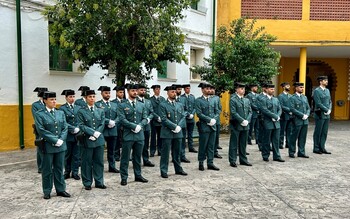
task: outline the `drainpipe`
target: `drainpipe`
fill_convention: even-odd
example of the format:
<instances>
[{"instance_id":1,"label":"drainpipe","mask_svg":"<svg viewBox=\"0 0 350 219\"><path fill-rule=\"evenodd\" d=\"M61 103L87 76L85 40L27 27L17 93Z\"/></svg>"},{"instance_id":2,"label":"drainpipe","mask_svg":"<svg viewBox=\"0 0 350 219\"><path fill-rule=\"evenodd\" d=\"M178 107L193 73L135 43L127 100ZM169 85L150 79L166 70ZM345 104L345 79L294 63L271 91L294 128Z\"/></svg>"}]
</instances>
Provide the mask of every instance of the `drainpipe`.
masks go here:
<instances>
[{"instance_id":1,"label":"drainpipe","mask_svg":"<svg viewBox=\"0 0 350 219\"><path fill-rule=\"evenodd\" d=\"M215 34L216 30L215 32L216 24L216 0L213 0L213 19L212 23L213 21L212 32L212 51L213 53L214 47L213 48L215 41Z\"/></svg>"},{"instance_id":2,"label":"drainpipe","mask_svg":"<svg viewBox=\"0 0 350 219\"><path fill-rule=\"evenodd\" d=\"M16 0L16 13L17 33L17 49L18 77L18 84L19 104L19 139L20 149L24 149L24 133L23 104L23 83L22 78L23 80L22 67L22 54L21 25L21 15L20 0Z\"/></svg>"}]
</instances>

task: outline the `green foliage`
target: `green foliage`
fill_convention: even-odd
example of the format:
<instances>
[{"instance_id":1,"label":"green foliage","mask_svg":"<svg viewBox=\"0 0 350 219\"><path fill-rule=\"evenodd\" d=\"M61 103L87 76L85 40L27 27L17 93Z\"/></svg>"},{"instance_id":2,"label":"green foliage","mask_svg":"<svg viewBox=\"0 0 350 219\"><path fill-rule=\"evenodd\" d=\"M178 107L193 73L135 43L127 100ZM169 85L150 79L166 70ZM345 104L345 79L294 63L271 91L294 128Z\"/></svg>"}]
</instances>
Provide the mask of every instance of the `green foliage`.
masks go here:
<instances>
[{"instance_id":1,"label":"green foliage","mask_svg":"<svg viewBox=\"0 0 350 219\"><path fill-rule=\"evenodd\" d=\"M203 80L207 81L215 85L220 93L226 91L234 91L234 82L252 83L261 82L269 80L274 76L279 74L279 66L280 54L270 47L269 48L270 43L276 40L276 37L266 33L264 27L254 28L256 20L249 20L244 18L240 18L231 22L229 28L222 26L218 29L216 42L212 45L212 51L211 57L205 60L206 64L205 66L194 66L191 71L200 74Z\"/></svg>"},{"instance_id":2,"label":"green foliage","mask_svg":"<svg viewBox=\"0 0 350 219\"><path fill-rule=\"evenodd\" d=\"M175 62L187 61L183 46L185 37L179 28L175 26L183 17L182 11L187 8L192 4L193 0L103 0L99 1L85 0L57 0L57 4L51 7L47 7L44 13L50 21L49 30L51 45L57 45L71 51L72 59L82 61L81 70L87 70L94 64L98 64L104 69L108 69L116 74L116 83L123 84L126 77L132 81L139 82L143 82L150 79L150 74L152 69L162 70L161 62L165 60Z\"/></svg>"}]
</instances>

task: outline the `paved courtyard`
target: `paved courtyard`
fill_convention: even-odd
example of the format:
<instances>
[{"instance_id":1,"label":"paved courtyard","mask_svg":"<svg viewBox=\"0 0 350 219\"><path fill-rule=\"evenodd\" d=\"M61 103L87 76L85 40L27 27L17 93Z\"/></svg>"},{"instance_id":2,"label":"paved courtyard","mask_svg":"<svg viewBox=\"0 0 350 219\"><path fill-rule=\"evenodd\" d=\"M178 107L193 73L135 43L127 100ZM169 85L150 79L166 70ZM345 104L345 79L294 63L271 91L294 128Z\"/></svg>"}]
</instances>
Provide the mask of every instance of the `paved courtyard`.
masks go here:
<instances>
[{"instance_id":1,"label":"paved courtyard","mask_svg":"<svg viewBox=\"0 0 350 219\"><path fill-rule=\"evenodd\" d=\"M331 151L333 155L318 155L312 153L312 136L314 125L309 126L307 145L307 153L311 159L294 158L288 158L287 149L280 150L286 163L271 162L263 162L256 145L248 145L249 159L254 167L239 166L235 168L230 167L228 161L228 145L229 135L222 135L220 139L223 150L219 150L224 159L216 159L215 164L220 167L220 171L205 170L204 172L199 171L195 153L187 153L187 157L192 161L188 164L183 164L184 170L190 175L186 176L174 175L174 168L170 166L168 179L161 178L159 168L159 156L151 159L157 166L153 168L147 167L143 168L143 176L150 181L145 184L134 182L131 164L129 170L130 176L127 187L120 186L120 175L105 172L105 183L108 188L104 190L94 188L90 191L85 191L80 180L67 179L67 191L73 196L69 198L57 197L54 189L49 200L44 200L41 188L41 176L36 172L35 149L28 149L17 151L0 153L0 218L131 218L294 218L350 218L350 122L331 122L326 149ZM107 162L104 169L107 170Z\"/></svg>"}]
</instances>

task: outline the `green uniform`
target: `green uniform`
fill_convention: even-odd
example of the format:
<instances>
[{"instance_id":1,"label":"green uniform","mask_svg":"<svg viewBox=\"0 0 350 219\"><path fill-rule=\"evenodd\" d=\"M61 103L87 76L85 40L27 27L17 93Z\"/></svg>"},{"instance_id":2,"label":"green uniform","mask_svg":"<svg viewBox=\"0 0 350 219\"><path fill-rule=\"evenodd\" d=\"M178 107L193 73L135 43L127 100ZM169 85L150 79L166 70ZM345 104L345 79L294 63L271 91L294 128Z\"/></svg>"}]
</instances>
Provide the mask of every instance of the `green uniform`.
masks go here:
<instances>
[{"instance_id":1,"label":"green uniform","mask_svg":"<svg viewBox=\"0 0 350 219\"><path fill-rule=\"evenodd\" d=\"M118 108L118 113L120 117L120 121L123 128L123 135L122 152L120 166L120 173L122 181L128 179L128 169L131 150L133 150L132 155L132 160L135 178L141 177L141 157L144 144L144 135L143 131L144 127L148 124L147 117L147 111L143 103L139 102L135 99L134 102L135 107L131 104L129 99L120 104ZM142 127L141 131L137 133L133 132L138 124Z\"/></svg>"},{"instance_id":2,"label":"green uniform","mask_svg":"<svg viewBox=\"0 0 350 219\"><path fill-rule=\"evenodd\" d=\"M105 140L103 134L105 123L105 114L103 110L94 106L92 110L91 107L86 105L78 111L77 117L80 130L84 133L83 141L79 143L81 147L81 173L83 185L86 187L91 187L94 178L95 186L103 186L104 184L103 172L104 168L104 160L103 162ZM101 133L98 138L94 139L92 138L95 132L99 132Z\"/></svg>"},{"instance_id":3,"label":"green uniform","mask_svg":"<svg viewBox=\"0 0 350 219\"><path fill-rule=\"evenodd\" d=\"M230 128L231 132L229 146L229 161L232 165L232 163L236 163L237 155L237 150L238 148L239 160L240 163L248 163L246 155L246 148L248 137L249 125L243 127L241 123L245 120L250 121L252 116L252 111L249 99L240 97L234 93L230 99L230 117L231 115L230 124Z\"/></svg>"},{"instance_id":4,"label":"green uniform","mask_svg":"<svg viewBox=\"0 0 350 219\"><path fill-rule=\"evenodd\" d=\"M196 113L199 119L197 123L199 135L199 140L198 161L202 164L206 158L208 166L213 165L214 150L216 133L216 125L211 126L209 125L211 118L216 120L219 116L219 109L218 109L214 99L212 98L201 96L196 99L195 103Z\"/></svg>"},{"instance_id":5,"label":"green uniform","mask_svg":"<svg viewBox=\"0 0 350 219\"><path fill-rule=\"evenodd\" d=\"M156 96L152 96L150 99L151 103L152 103L153 113L153 118L151 124L151 135L150 154L153 157L157 150L158 151L158 155L160 155L162 143L162 141L160 137L160 132L162 124L161 122L160 115L160 103L166 100L165 99L165 98L161 96L157 97Z\"/></svg>"},{"instance_id":6,"label":"green uniform","mask_svg":"<svg viewBox=\"0 0 350 219\"><path fill-rule=\"evenodd\" d=\"M310 116L310 107L308 103L308 100L306 96L302 94L301 95L295 94L293 96L289 98L290 104L290 109L293 115L292 122L291 121L292 128L292 132L290 137L289 154L290 156L294 156L296 152L296 141L298 141L298 156L304 156L305 154L305 147L307 135L308 125L309 123L307 118L303 119L304 115Z\"/></svg>"},{"instance_id":7,"label":"green uniform","mask_svg":"<svg viewBox=\"0 0 350 219\"><path fill-rule=\"evenodd\" d=\"M103 110L105 114L104 126L103 135L107 144L107 154L108 166L109 170L114 170L115 168L115 152L117 140L118 131L117 130L117 125L119 120L117 114L118 108L116 103L109 101L100 100L94 104L99 108ZM111 121L113 121L113 124L111 124Z\"/></svg>"},{"instance_id":8,"label":"green uniform","mask_svg":"<svg viewBox=\"0 0 350 219\"><path fill-rule=\"evenodd\" d=\"M145 125L143 130L144 134L144 145L142 153L142 159L144 164L148 162L149 160L149 152L150 138L151 126L150 124L154 116L153 111L153 107L151 101L147 99L143 98L144 99L138 98L138 101L145 104L144 105L146 110L147 120L149 121L148 124Z\"/></svg>"},{"instance_id":9,"label":"green uniform","mask_svg":"<svg viewBox=\"0 0 350 219\"><path fill-rule=\"evenodd\" d=\"M251 92L245 97L249 99L251 105L252 111L252 117L249 124L248 143L251 144L252 144L252 139L253 131L254 133L256 144L258 144L259 130L259 124L258 117L260 113L258 106L257 100L258 94Z\"/></svg>"},{"instance_id":10,"label":"green uniform","mask_svg":"<svg viewBox=\"0 0 350 219\"><path fill-rule=\"evenodd\" d=\"M280 124L278 120L280 117L282 112L280 104L277 98L265 96L267 97L263 98L260 104L263 117L263 130L264 132L262 142L262 156L264 159L268 159L270 152L270 146L272 142L273 159L280 159L279 146Z\"/></svg>"},{"instance_id":11,"label":"green uniform","mask_svg":"<svg viewBox=\"0 0 350 219\"><path fill-rule=\"evenodd\" d=\"M75 101L75 105L77 105L81 107L83 107L87 106L86 100L82 97L83 98L78 99Z\"/></svg>"},{"instance_id":12,"label":"green uniform","mask_svg":"<svg viewBox=\"0 0 350 219\"><path fill-rule=\"evenodd\" d=\"M69 105L68 103L64 103L59 109L64 112L68 126L67 142L67 150L65 156L65 174L69 175L71 171L73 176L78 174L80 158L80 154L79 150L78 143L75 137L77 133L74 133L74 129L78 128L77 113L81 107L76 105Z\"/></svg>"},{"instance_id":13,"label":"green uniform","mask_svg":"<svg viewBox=\"0 0 350 219\"><path fill-rule=\"evenodd\" d=\"M50 195L54 183L56 193L65 192L66 186L63 173L64 165L65 152L67 149L66 141L67 137L68 126L63 112L58 110L53 110L53 112L49 112L45 106L45 109L40 110L35 113L35 124L40 138L44 138L45 142L44 150L42 156L42 186L44 195ZM63 144L60 146L55 146L59 139L63 141Z\"/></svg>"},{"instance_id":14,"label":"green uniform","mask_svg":"<svg viewBox=\"0 0 350 219\"><path fill-rule=\"evenodd\" d=\"M257 121L259 124L258 141L258 145L259 151L262 151L263 140L265 132L264 131L264 126L263 122L264 118L261 112L262 103L267 97L265 93L260 93L257 97L257 103L258 109L260 113L258 115L258 119Z\"/></svg>"},{"instance_id":15,"label":"green uniform","mask_svg":"<svg viewBox=\"0 0 350 219\"><path fill-rule=\"evenodd\" d=\"M190 94L189 95L185 94L184 94L180 96L180 102L183 104L185 113L187 114L185 116L186 120L186 124L185 128L182 129L183 135L181 150L181 155L179 156L183 159L185 158L186 140L186 136L187 138L187 143L189 151L193 149L193 133L195 121L194 119L195 111L195 99L194 95ZM192 118L190 118L190 115L192 115Z\"/></svg>"},{"instance_id":16,"label":"green uniform","mask_svg":"<svg viewBox=\"0 0 350 219\"><path fill-rule=\"evenodd\" d=\"M215 123L216 127L215 142L214 145L214 155L218 154L219 139L220 135L221 124L220 121L220 116L222 109L222 105L220 99L220 97L216 95L213 95L212 97L215 102L216 106L216 107L218 110L218 114L216 118L215 118L217 122Z\"/></svg>"},{"instance_id":17,"label":"green uniform","mask_svg":"<svg viewBox=\"0 0 350 219\"><path fill-rule=\"evenodd\" d=\"M167 174L168 170L170 149L171 150L172 158L174 165L175 173L182 172L180 154L183 135L182 129L180 132L176 133L173 132L177 126L184 127L186 122L185 113L182 105L174 101L172 104L168 99L160 104L160 116L162 120L161 136L163 145L162 146L161 156L160 163L160 168L161 174Z\"/></svg>"},{"instance_id":18,"label":"green uniform","mask_svg":"<svg viewBox=\"0 0 350 219\"><path fill-rule=\"evenodd\" d=\"M117 139L115 151L115 159L116 161L120 161L120 150L122 147L122 141L123 131L122 126L120 122L120 120L119 119L117 125L117 130L118 134L117 135ZM119 99L117 98L111 101L112 102L117 104L117 107L119 107L119 104L123 103L126 100L124 99Z\"/></svg>"},{"instance_id":19,"label":"green uniform","mask_svg":"<svg viewBox=\"0 0 350 219\"><path fill-rule=\"evenodd\" d=\"M291 113L292 115L290 108L290 102L289 98L292 96L288 93L287 94L283 92L278 96L278 99L281 105L282 111L280 122L280 127L281 125L280 131L280 135L279 148L283 149L284 143L284 138L286 138L286 148L290 147L289 146L290 136L292 130L291 129L292 127L290 123L291 123Z\"/></svg>"},{"instance_id":20,"label":"green uniform","mask_svg":"<svg viewBox=\"0 0 350 219\"><path fill-rule=\"evenodd\" d=\"M325 146L326 138L327 140L328 128L330 119L330 115L326 115L327 112L332 110L332 105L330 93L328 89L327 88L323 89L319 87L314 90L313 97L315 106L314 111L315 124L315 128L313 136L314 145L313 150L315 152L326 152Z\"/></svg>"},{"instance_id":21,"label":"green uniform","mask_svg":"<svg viewBox=\"0 0 350 219\"><path fill-rule=\"evenodd\" d=\"M35 121L35 113L40 110L44 110L46 108L44 102L40 100L38 100L32 104L31 111L32 111L32 115ZM36 150L37 166L39 174L41 171L42 155L42 153L38 147ZM35 137L37 140L39 136L36 135ZM36 130L36 134L38 132L37 128Z\"/></svg>"}]
</instances>

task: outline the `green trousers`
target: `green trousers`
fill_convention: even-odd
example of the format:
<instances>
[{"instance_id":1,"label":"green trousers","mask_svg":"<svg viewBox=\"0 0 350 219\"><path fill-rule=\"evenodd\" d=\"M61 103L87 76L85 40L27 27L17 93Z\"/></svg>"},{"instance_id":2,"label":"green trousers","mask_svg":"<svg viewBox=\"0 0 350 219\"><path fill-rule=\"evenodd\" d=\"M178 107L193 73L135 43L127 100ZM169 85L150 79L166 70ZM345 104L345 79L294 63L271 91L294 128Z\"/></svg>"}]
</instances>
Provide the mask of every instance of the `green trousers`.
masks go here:
<instances>
[{"instance_id":1,"label":"green trousers","mask_svg":"<svg viewBox=\"0 0 350 219\"><path fill-rule=\"evenodd\" d=\"M229 162L232 163L236 163L237 157L237 151L238 149L239 158L239 162L242 163L248 163L247 157L246 154L246 147L248 138L248 134L249 130L242 130L242 131L232 128L231 127L231 132L229 146Z\"/></svg>"},{"instance_id":2,"label":"green trousers","mask_svg":"<svg viewBox=\"0 0 350 219\"><path fill-rule=\"evenodd\" d=\"M91 148L81 147L81 157L82 161L81 166L81 173L83 185L86 187L92 185L93 180L93 178L95 182L95 186L99 186L104 185L104 180L103 176L104 170L104 159L103 161L104 153L104 145L99 146L94 148Z\"/></svg>"},{"instance_id":3,"label":"green trousers","mask_svg":"<svg viewBox=\"0 0 350 219\"><path fill-rule=\"evenodd\" d=\"M123 141L122 146L122 150L120 166L120 171L121 179L127 179L128 177L128 172L129 162L131 150L132 150L132 160L135 178L140 177L141 175L141 157L144 145L144 141Z\"/></svg>"},{"instance_id":4,"label":"green trousers","mask_svg":"<svg viewBox=\"0 0 350 219\"><path fill-rule=\"evenodd\" d=\"M207 160L207 164L209 165L213 165L214 151L215 144L216 132L214 131L210 132L200 132L199 135L199 144L198 157L198 161L201 163L205 161L206 158Z\"/></svg>"},{"instance_id":5,"label":"green trousers","mask_svg":"<svg viewBox=\"0 0 350 219\"><path fill-rule=\"evenodd\" d=\"M280 129L264 129L263 132L264 132L262 135L262 157L266 159L269 158L270 152L270 146L272 142L273 159L278 159L282 157L280 157L279 146L279 141Z\"/></svg>"},{"instance_id":6,"label":"green trousers","mask_svg":"<svg viewBox=\"0 0 350 219\"><path fill-rule=\"evenodd\" d=\"M329 122L331 120L327 119L315 119L315 129L313 135L314 146L313 151L316 152L321 152L325 151L325 143L327 138Z\"/></svg>"},{"instance_id":7,"label":"green trousers","mask_svg":"<svg viewBox=\"0 0 350 219\"><path fill-rule=\"evenodd\" d=\"M161 174L164 173L168 173L169 159L170 150L171 150L172 158L174 164L175 172L176 173L180 172L183 170L181 166L180 155L181 148L182 144L182 139L180 138L176 138L174 139L162 139L162 148L160 162L160 168Z\"/></svg>"},{"instance_id":8,"label":"green trousers","mask_svg":"<svg viewBox=\"0 0 350 219\"><path fill-rule=\"evenodd\" d=\"M43 193L46 194L50 194L52 190L53 184L54 184L56 192L61 192L65 191L66 187L66 185L63 174L64 164L65 155L66 151L61 151L63 152L55 153L48 153L42 154L42 183Z\"/></svg>"},{"instance_id":9,"label":"green trousers","mask_svg":"<svg viewBox=\"0 0 350 219\"><path fill-rule=\"evenodd\" d=\"M298 156L302 156L305 155L305 147L307 135L308 125L304 125L298 126L293 125L292 130L291 137L290 135L289 154L290 156L294 155L296 152L296 142L298 142Z\"/></svg>"}]
</instances>

